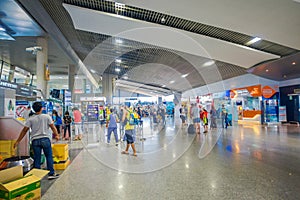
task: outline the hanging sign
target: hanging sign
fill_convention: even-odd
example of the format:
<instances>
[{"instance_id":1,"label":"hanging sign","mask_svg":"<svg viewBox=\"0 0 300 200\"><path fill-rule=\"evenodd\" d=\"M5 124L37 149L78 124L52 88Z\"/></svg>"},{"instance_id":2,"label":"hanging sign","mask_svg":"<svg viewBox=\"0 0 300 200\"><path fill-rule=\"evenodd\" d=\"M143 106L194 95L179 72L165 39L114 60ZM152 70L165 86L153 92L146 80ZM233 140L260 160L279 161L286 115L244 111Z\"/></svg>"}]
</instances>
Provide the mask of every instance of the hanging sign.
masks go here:
<instances>
[{"instance_id":1,"label":"hanging sign","mask_svg":"<svg viewBox=\"0 0 300 200\"><path fill-rule=\"evenodd\" d=\"M50 72L49 65L47 64L45 64L45 76L44 77L46 81L49 81L50 79Z\"/></svg>"}]
</instances>

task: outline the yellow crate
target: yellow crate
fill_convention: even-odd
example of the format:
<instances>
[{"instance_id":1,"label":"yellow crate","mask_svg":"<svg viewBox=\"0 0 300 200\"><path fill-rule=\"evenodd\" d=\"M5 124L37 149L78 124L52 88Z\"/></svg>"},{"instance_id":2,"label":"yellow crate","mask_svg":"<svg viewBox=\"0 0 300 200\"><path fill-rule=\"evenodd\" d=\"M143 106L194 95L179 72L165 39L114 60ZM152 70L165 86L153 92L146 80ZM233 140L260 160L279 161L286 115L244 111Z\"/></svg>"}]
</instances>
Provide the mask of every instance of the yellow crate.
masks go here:
<instances>
[{"instance_id":1,"label":"yellow crate","mask_svg":"<svg viewBox=\"0 0 300 200\"><path fill-rule=\"evenodd\" d=\"M53 158L54 158L60 161L66 161L68 159L69 155L69 151L68 144L53 144L52 147L53 154Z\"/></svg>"},{"instance_id":2,"label":"yellow crate","mask_svg":"<svg viewBox=\"0 0 300 200\"><path fill-rule=\"evenodd\" d=\"M54 167L55 170L63 170L67 168L70 163L70 162L69 158L68 160L59 162L60 163L54 163L53 167Z\"/></svg>"}]
</instances>

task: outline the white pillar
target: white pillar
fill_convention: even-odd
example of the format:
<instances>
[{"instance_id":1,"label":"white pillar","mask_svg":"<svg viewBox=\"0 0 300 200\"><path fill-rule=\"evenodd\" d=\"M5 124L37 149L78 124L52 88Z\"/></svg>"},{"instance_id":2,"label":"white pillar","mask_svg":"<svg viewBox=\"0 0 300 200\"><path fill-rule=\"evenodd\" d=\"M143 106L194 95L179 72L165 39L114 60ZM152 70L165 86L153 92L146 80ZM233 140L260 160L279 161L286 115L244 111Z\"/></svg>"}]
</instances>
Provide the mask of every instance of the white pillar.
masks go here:
<instances>
[{"instance_id":1,"label":"white pillar","mask_svg":"<svg viewBox=\"0 0 300 200\"><path fill-rule=\"evenodd\" d=\"M49 96L49 92L47 89L48 81L45 80L45 65L48 64L48 43L47 38L44 38L40 37L38 38L37 39L37 46L42 47L42 50L36 52L36 66L37 84L37 89L41 89L41 90L47 99Z\"/></svg>"},{"instance_id":2,"label":"white pillar","mask_svg":"<svg viewBox=\"0 0 300 200\"><path fill-rule=\"evenodd\" d=\"M105 73L104 72L102 79L102 86L103 96L107 97L106 98L107 103L112 105L112 98L114 94L113 95L114 85L113 86L114 83L113 79L117 78L116 77L116 76L111 74Z\"/></svg>"}]
</instances>

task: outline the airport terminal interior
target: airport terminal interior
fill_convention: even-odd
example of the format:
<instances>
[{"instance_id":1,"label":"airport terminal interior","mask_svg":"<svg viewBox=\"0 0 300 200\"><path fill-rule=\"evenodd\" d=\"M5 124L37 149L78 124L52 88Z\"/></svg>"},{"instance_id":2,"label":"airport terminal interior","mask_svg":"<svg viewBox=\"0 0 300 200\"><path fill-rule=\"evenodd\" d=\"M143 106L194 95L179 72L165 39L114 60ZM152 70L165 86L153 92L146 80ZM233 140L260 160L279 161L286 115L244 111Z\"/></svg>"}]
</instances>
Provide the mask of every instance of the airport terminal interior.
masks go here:
<instances>
[{"instance_id":1,"label":"airport terminal interior","mask_svg":"<svg viewBox=\"0 0 300 200\"><path fill-rule=\"evenodd\" d=\"M215 200L224 199L293 200L300 199L300 57L300 0L253 0L169 1L163 0L141 1L123 0L0 0L0 195L0 199L142 199L192 199ZM45 139L49 145L38 154L36 143ZM47 126L35 125L42 115L48 120ZM18 141L22 130L26 130L23 138ZM56 174L51 174L52 165Z\"/></svg>"}]
</instances>

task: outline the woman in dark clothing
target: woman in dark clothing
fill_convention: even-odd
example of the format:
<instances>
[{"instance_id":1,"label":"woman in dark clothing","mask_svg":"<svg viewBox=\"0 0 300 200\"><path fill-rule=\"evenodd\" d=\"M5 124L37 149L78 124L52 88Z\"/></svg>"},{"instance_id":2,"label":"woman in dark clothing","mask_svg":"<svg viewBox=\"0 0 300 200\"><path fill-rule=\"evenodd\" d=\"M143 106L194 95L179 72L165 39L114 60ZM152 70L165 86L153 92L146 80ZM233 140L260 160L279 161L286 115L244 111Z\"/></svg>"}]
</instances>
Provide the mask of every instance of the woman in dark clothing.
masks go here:
<instances>
[{"instance_id":1,"label":"woman in dark clothing","mask_svg":"<svg viewBox=\"0 0 300 200\"><path fill-rule=\"evenodd\" d=\"M64 118L63 116L64 130L64 138L62 138L66 140L71 139L71 126L72 120L71 116L70 116L68 111L65 111ZM66 132L68 129L69 137L68 139L66 136Z\"/></svg>"}]
</instances>

